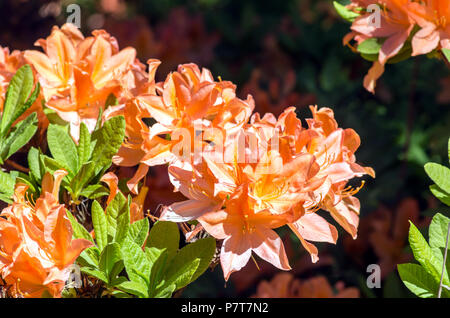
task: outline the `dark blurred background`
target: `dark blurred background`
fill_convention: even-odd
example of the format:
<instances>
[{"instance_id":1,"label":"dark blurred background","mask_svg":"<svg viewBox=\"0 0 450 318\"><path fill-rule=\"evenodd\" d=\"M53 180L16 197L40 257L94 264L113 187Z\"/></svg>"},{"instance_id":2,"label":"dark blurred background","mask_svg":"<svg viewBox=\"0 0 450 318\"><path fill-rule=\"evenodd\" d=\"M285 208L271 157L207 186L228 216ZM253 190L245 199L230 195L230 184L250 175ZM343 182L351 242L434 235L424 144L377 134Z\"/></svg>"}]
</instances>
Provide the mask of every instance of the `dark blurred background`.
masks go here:
<instances>
[{"instance_id":1,"label":"dark blurred background","mask_svg":"<svg viewBox=\"0 0 450 318\"><path fill-rule=\"evenodd\" d=\"M22 0L0 0L0 45L12 49L31 49L35 40L48 36L53 25L62 25L67 19L66 5L74 3L81 7L81 28L86 37L94 29L105 29L118 39L120 47L134 46L142 63L152 57L162 61L156 77L161 80L180 63L193 62L210 69L214 76L237 83L240 98L252 93L256 101L257 111L279 114L288 106L296 106L301 119L310 115L308 105L315 104L332 108L341 127L356 129L363 143L357 153L357 161L375 169L377 177L367 182L363 190L357 194L362 206L359 236L355 241L341 230L337 246L319 244L319 262L314 265L295 237L282 231L295 275L302 281L323 274L333 287L338 282L358 288L362 297L406 297L411 295L399 280L395 264L411 261L411 252L407 246L408 218L425 230L430 218L437 211L449 215L448 210L432 197L428 189L431 182L424 173L423 166L429 160L447 165L447 142L450 135L450 73L442 62L421 56L387 67L374 95L366 92L361 83L371 64L342 45L342 38L349 30L349 25L337 16L330 0L188 0L123 1L117 0L41 1ZM244 271L232 275L230 281L225 285L219 265L186 289L182 295L192 297L249 296L255 293L256 287L261 280L270 280L278 271L259 260L259 271L251 261ZM163 170L157 168L152 171L154 178L150 178L148 205L153 210L159 202L168 203L174 198ZM381 264L383 282L380 289L366 288L367 264Z\"/></svg>"}]
</instances>

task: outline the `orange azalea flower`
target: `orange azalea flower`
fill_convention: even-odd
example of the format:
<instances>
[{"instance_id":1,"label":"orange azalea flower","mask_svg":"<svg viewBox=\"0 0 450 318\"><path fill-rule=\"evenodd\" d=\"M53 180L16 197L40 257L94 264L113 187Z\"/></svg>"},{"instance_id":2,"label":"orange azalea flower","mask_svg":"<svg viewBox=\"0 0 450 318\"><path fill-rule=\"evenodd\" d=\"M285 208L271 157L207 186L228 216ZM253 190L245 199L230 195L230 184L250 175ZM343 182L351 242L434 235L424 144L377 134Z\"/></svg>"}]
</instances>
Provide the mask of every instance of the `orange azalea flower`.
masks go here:
<instances>
[{"instance_id":1,"label":"orange azalea flower","mask_svg":"<svg viewBox=\"0 0 450 318\"><path fill-rule=\"evenodd\" d=\"M225 280L228 280L232 272L237 271L246 265L250 258L253 250L258 256L277 267L284 270L291 270L281 238L272 229L285 225L288 221L285 215L275 215L266 210L256 212L254 206L256 202L247 193L248 189L246 184L238 189L230 199L225 202L225 210L215 211L203 214L198 219L207 232L214 236L215 238L224 240L222 244L220 258Z\"/></svg>"},{"instance_id":2,"label":"orange azalea flower","mask_svg":"<svg viewBox=\"0 0 450 318\"><path fill-rule=\"evenodd\" d=\"M4 218L0 218L0 274L7 284L11 285L16 296L31 297L41 297L45 291L54 297L60 297L65 282L68 278L70 271L70 267L84 249L91 247L92 243L84 239L72 239L72 226L66 215L66 209L64 205L58 203L58 196L61 180L68 173L59 169L55 174L55 179L48 173L43 177L41 197L34 204L24 198L28 187L19 183L16 187L13 204L3 210L1 214Z\"/></svg>"},{"instance_id":3,"label":"orange azalea flower","mask_svg":"<svg viewBox=\"0 0 450 318\"><path fill-rule=\"evenodd\" d=\"M379 27L373 23L373 12L368 12L358 17L353 23L351 27L353 32L347 35L344 39L344 44L347 44L352 37L359 43L369 38L383 38L387 39L383 43L379 52L378 61L374 62L372 67L364 79L364 87L369 91L374 93L377 79L384 73L384 66L388 59L396 55L401 50L413 29L415 23L408 9L412 0L386 0L378 3L385 9L381 11L380 23ZM361 5L364 7L377 2L375 1L360 1L352 5Z\"/></svg>"},{"instance_id":4,"label":"orange azalea flower","mask_svg":"<svg viewBox=\"0 0 450 318\"><path fill-rule=\"evenodd\" d=\"M132 48L126 48L120 51L116 39L102 30L94 31L92 37L85 38L73 24L65 24L60 28L54 27L50 36L46 39L37 40L36 44L42 47L46 54L36 51L25 51L25 59L34 66L36 70L43 89L47 107L55 110L62 119L70 123L71 127L71 136L78 142L80 125L83 121L91 132L95 127L100 109L104 108L107 97L112 93L118 96L121 90L122 80L129 70L131 65L135 60L136 51Z\"/></svg>"},{"instance_id":5,"label":"orange azalea flower","mask_svg":"<svg viewBox=\"0 0 450 318\"><path fill-rule=\"evenodd\" d=\"M412 40L413 56L417 55L426 54L438 47L443 48L450 49L450 2L446 0L426 0L419 3L412 3L410 6L411 13L414 19L421 28L414 36Z\"/></svg>"},{"instance_id":6,"label":"orange azalea flower","mask_svg":"<svg viewBox=\"0 0 450 318\"><path fill-rule=\"evenodd\" d=\"M322 185L314 191L314 199L304 204L308 206L315 206L329 212L334 219L355 239L357 234L359 219L358 215L360 207L359 200L352 196L361 188L353 189L345 188L347 181L355 177L360 177L367 174L375 178L375 173L372 168L364 167L356 164L355 152L360 144L360 139L354 130L339 128L332 110L328 108L322 108L318 111L317 107L310 107L313 114L313 119L307 119L309 139L296 141L296 149L304 151L314 155L320 168L315 178L324 180ZM311 255L313 262L318 261L317 248L306 240L335 243L337 238L337 230L316 214L307 214L294 223L289 225Z\"/></svg>"},{"instance_id":7,"label":"orange azalea flower","mask_svg":"<svg viewBox=\"0 0 450 318\"><path fill-rule=\"evenodd\" d=\"M359 298L359 290L355 288L344 288L343 283L339 281L335 286L336 292L334 292L327 279L323 276L317 276L303 281L297 280L291 273L278 273L270 282L266 281L263 281L258 285L256 294L252 297L261 298Z\"/></svg>"},{"instance_id":8,"label":"orange azalea flower","mask_svg":"<svg viewBox=\"0 0 450 318\"><path fill-rule=\"evenodd\" d=\"M204 143L196 138L197 130L202 131L209 128L215 128L223 132L232 133L244 126L247 122L254 107L253 99L249 96L246 101L236 98L235 87L231 82L223 81L215 82L209 70L204 69L200 72L199 68L194 64L179 65L178 71L170 74L165 81L157 86L157 94L144 94L137 97L141 110L144 114L148 112L157 122L147 131L144 127L141 131L141 137L145 137L140 150L144 152L144 157L134 152L136 156L126 154L117 157L116 164L124 161L125 165L133 163L139 158L141 164L135 176L129 183L129 187L134 191L138 181L143 178L148 171L148 167L174 161L182 156L190 156L191 150L198 146L203 147ZM187 144L189 148L189 154L175 151L181 143ZM159 136L170 135L170 141Z\"/></svg>"},{"instance_id":9,"label":"orange azalea flower","mask_svg":"<svg viewBox=\"0 0 450 318\"><path fill-rule=\"evenodd\" d=\"M310 129L303 128L300 121L295 114L295 108L291 107L285 110L277 120L269 114L260 119L257 113L252 118L252 125L263 131L266 136L273 136L273 129L278 129L280 136L280 151L286 158L293 157L301 158L301 155L309 154L314 156L315 162L308 168L309 177L305 178L304 174L296 174L291 182L291 193L308 193L308 195L303 194L303 213L298 213L288 225L298 237L305 248L311 255L313 263L318 261L318 249L308 241L336 243L338 230L315 212L319 208L329 211L336 220L342 226L355 238L358 225L359 201L349 194L356 194L357 190L344 189L348 180L368 174L374 176L372 168L365 168L355 163L354 153L360 144L359 136L351 129L340 129L330 108L323 108L319 110L315 107L311 107L313 118L306 120ZM263 189L270 189L272 182L267 185L263 185ZM285 197L281 197L282 201L286 201L292 206L292 201L288 201ZM296 167L297 172L302 168ZM275 183L275 187L281 188ZM287 143L290 147L285 147Z\"/></svg>"},{"instance_id":10,"label":"orange azalea flower","mask_svg":"<svg viewBox=\"0 0 450 318\"><path fill-rule=\"evenodd\" d=\"M269 216L281 222L276 226L288 225L299 238L302 244L311 255L313 262L318 261L317 248L307 241L314 241L335 243L337 239L337 230L324 219L315 213L319 207L329 211L340 225L355 238L358 224L359 201L352 196L357 190L343 189L349 179L373 173L372 168L365 168L355 163L354 153L359 145L359 136L352 130L339 128L330 109L312 107L313 118L307 120L309 128L302 128L300 120L296 117L294 108L289 108L277 119L270 113L261 118L255 113L244 133L233 134L225 143L223 157L234 158L231 162L218 161L217 154L208 150L203 153L203 162L193 166L188 163L172 163L169 168L169 173L176 190L180 190L189 200L172 204L163 211L161 219L182 222L197 219L208 233L219 239L227 238L222 231L226 223L229 228L240 228L242 217L237 219L233 218L233 209L250 209L262 226L271 227L272 221ZM233 271L238 270L245 264L251 248L250 237L243 236L247 249L246 254L236 248L230 247L230 254L222 253L224 259L222 265L226 279ZM245 135L245 151L241 154L238 147L241 134ZM276 265L274 258L268 261ZM272 143L275 138L278 142Z\"/></svg>"},{"instance_id":11,"label":"orange azalea flower","mask_svg":"<svg viewBox=\"0 0 450 318\"><path fill-rule=\"evenodd\" d=\"M149 67L149 73L142 72L142 69L136 69L129 71L126 77L127 84L128 92L127 97L124 103L116 106L109 107L104 113L103 118L105 120L115 116L124 116L126 124L126 138L118 152L113 158L113 161L116 165L128 167L139 165L137 173L128 183L130 189L136 194L138 182L146 175L149 166L140 161L146 161L148 157L153 157L155 153L162 152L168 148L168 141L155 135L151 140L147 138L150 134L150 128L144 123L143 119L152 117L146 107L142 107L139 102L138 97L143 95L152 96L156 94L155 74L160 61L153 59L148 61Z\"/></svg>"},{"instance_id":12,"label":"orange azalea flower","mask_svg":"<svg viewBox=\"0 0 450 318\"><path fill-rule=\"evenodd\" d=\"M258 164L253 171L250 166L246 165L249 174L237 164L234 165L235 169L230 169L233 165L219 165L210 160L193 168L189 163L173 163L169 168L171 180L177 190L181 191L189 200L175 203L165 209L159 219L180 222L197 219L206 231L217 239L224 240L220 257L225 279L227 280L233 271L237 271L247 264L252 251L278 268L286 270L290 269L281 239L272 229L282 226L289 222L293 217L290 212L297 207L301 208L303 204L301 193L290 193L286 181L282 192L277 184L282 183L274 178L257 177L258 171ZM312 156L307 155L298 162L298 170L306 169L311 163ZM287 169L291 173L297 169ZM250 178L258 178L255 182Z\"/></svg>"},{"instance_id":13,"label":"orange azalea flower","mask_svg":"<svg viewBox=\"0 0 450 318\"><path fill-rule=\"evenodd\" d=\"M352 31L343 38L344 45L348 44L351 39L355 39L359 43L370 38L374 38L385 39L379 52L378 60L373 63L373 65L364 79L364 87L369 91L374 93L377 79L383 74L385 64L389 58L391 58L398 54L411 34L416 25L420 28L414 35L411 42L412 46L412 56L420 55L429 53L435 49L445 48L450 49L450 15L450 2L447 0L425 0L421 1L413 0L385 0L381 1L361 0L354 0L347 8L352 9L360 7L366 8L369 4L377 4L381 7L380 27L373 23L373 12L368 12L355 19L351 27Z\"/></svg>"}]
</instances>

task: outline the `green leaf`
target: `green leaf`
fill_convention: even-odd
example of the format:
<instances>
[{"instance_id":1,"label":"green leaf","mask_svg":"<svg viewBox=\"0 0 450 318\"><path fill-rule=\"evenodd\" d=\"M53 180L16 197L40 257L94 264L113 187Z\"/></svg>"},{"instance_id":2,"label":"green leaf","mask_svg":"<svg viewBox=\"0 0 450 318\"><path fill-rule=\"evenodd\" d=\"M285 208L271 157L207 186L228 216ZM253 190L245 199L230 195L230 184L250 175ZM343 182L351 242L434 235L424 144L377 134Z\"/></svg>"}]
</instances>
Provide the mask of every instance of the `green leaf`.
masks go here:
<instances>
[{"instance_id":1,"label":"green leaf","mask_svg":"<svg viewBox=\"0 0 450 318\"><path fill-rule=\"evenodd\" d=\"M108 235L112 238L108 241L112 241L117 238L119 234L118 227L120 219L122 214L128 214L128 220L129 218L129 208L127 200L120 191L118 192L114 198L110 203L106 209L106 215L107 219L108 231L107 229ZM121 236L124 233L120 233Z\"/></svg>"},{"instance_id":2,"label":"green leaf","mask_svg":"<svg viewBox=\"0 0 450 318\"><path fill-rule=\"evenodd\" d=\"M439 213L437 213L432 219L429 229L429 237L430 247L445 248L447 235L450 219Z\"/></svg>"},{"instance_id":3,"label":"green leaf","mask_svg":"<svg viewBox=\"0 0 450 318\"><path fill-rule=\"evenodd\" d=\"M3 161L7 159L16 152L24 146L34 135L37 129L37 118L36 113L32 113L26 118L15 125L10 132L7 137L3 144L1 152L1 156Z\"/></svg>"},{"instance_id":4,"label":"green leaf","mask_svg":"<svg viewBox=\"0 0 450 318\"><path fill-rule=\"evenodd\" d=\"M450 193L450 169L442 165L435 163L427 163L424 167L426 172L430 178L434 181L436 185L444 191L448 193Z\"/></svg>"},{"instance_id":5,"label":"green leaf","mask_svg":"<svg viewBox=\"0 0 450 318\"><path fill-rule=\"evenodd\" d=\"M442 51L444 55L448 62L450 62L450 49L448 49L442 48ZM449 153L449 157L450 159L450 155Z\"/></svg>"},{"instance_id":6,"label":"green leaf","mask_svg":"<svg viewBox=\"0 0 450 318\"><path fill-rule=\"evenodd\" d=\"M93 162L88 162L83 164L81 168L78 172L73 178L70 183L70 187L72 190L74 195L73 200L76 200L82 190L90 181L94 176L95 167L95 163Z\"/></svg>"},{"instance_id":7,"label":"green leaf","mask_svg":"<svg viewBox=\"0 0 450 318\"><path fill-rule=\"evenodd\" d=\"M131 298L131 297L128 293L118 290L114 290L111 292L111 296L115 297L116 298Z\"/></svg>"},{"instance_id":8,"label":"green leaf","mask_svg":"<svg viewBox=\"0 0 450 318\"><path fill-rule=\"evenodd\" d=\"M80 224L75 218L70 211L66 210L66 214L71 223L73 231L73 237L77 239L81 238L86 239L93 243L95 243L92 237L89 232L85 229L85 227Z\"/></svg>"},{"instance_id":9,"label":"green leaf","mask_svg":"<svg viewBox=\"0 0 450 318\"><path fill-rule=\"evenodd\" d=\"M80 239L80 238L88 240L95 244L94 240L90 234L75 218L70 212L71 211L66 210L66 214L70 221L72 226L73 232L73 237L76 239ZM84 262L86 266L88 265L93 267L97 267L99 263L100 252L96 245L83 251L80 255L79 259L81 258Z\"/></svg>"},{"instance_id":10,"label":"green leaf","mask_svg":"<svg viewBox=\"0 0 450 318\"><path fill-rule=\"evenodd\" d=\"M125 267L129 278L133 281L148 286L149 282L150 273L152 265L142 249L139 245L128 239L126 239L122 245L122 253Z\"/></svg>"},{"instance_id":11,"label":"green leaf","mask_svg":"<svg viewBox=\"0 0 450 318\"><path fill-rule=\"evenodd\" d=\"M37 181L40 182L43 176L44 172L41 166L40 155L40 154L39 150L33 147L31 147L28 153L27 159L30 172L31 176Z\"/></svg>"},{"instance_id":12,"label":"green leaf","mask_svg":"<svg viewBox=\"0 0 450 318\"><path fill-rule=\"evenodd\" d=\"M90 159L91 155L91 135L87 127L84 123L81 123L80 128L80 136L77 148L80 167Z\"/></svg>"},{"instance_id":13,"label":"green leaf","mask_svg":"<svg viewBox=\"0 0 450 318\"><path fill-rule=\"evenodd\" d=\"M107 98L105 102L105 108L106 110L109 106L113 106L118 105L118 100L114 94L112 93L110 93Z\"/></svg>"},{"instance_id":14,"label":"green leaf","mask_svg":"<svg viewBox=\"0 0 450 318\"><path fill-rule=\"evenodd\" d=\"M366 54L372 54L370 55L377 54L378 54L380 49L381 49L382 44L378 42L378 39L376 38L369 38L358 45L357 50L358 52Z\"/></svg>"},{"instance_id":15,"label":"green leaf","mask_svg":"<svg viewBox=\"0 0 450 318\"><path fill-rule=\"evenodd\" d=\"M177 289L176 284L172 284L168 286L164 284L163 288L159 289L158 290L156 294L155 293L154 298L170 298L175 290Z\"/></svg>"},{"instance_id":16,"label":"green leaf","mask_svg":"<svg viewBox=\"0 0 450 318\"><path fill-rule=\"evenodd\" d=\"M127 204L127 209L117 217L117 229L115 237L115 241L119 243L120 244L122 244L123 240L127 237L130 225L130 217L128 208Z\"/></svg>"},{"instance_id":17,"label":"green leaf","mask_svg":"<svg viewBox=\"0 0 450 318\"><path fill-rule=\"evenodd\" d=\"M60 169L64 169L67 170L67 166L66 168L65 166L54 159L45 155L41 154L40 157L44 167L45 171L46 172L50 172L52 175L56 170ZM67 178L69 176L66 176L63 180Z\"/></svg>"},{"instance_id":18,"label":"green leaf","mask_svg":"<svg viewBox=\"0 0 450 318\"><path fill-rule=\"evenodd\" d=\"M92 156L92 161L96 163L97 168L96 170L96 174L103 169L107 169L111 164L111 159L117 152L122 144L124 138L125 132L125 122L124 117L118 116L110 119L105 122L101 128L93 133L92 139L96 141Z\"/></svg>"},{"instance_id":19,"label":"green leaf","mask_svg":"<svg viewBox=\"0 0 450 318\"><path fill-rule=\"evenodd\" d=\"M8 196L2 193L0 193L0 201L2 201L8 204L14 203L13 202L13 201L10 196Z\"/></svg>"},{"instance_id":20,"label":"green leaf","mask_svg":"<svg viewBox=\"0 0 450 318\"><path fill-rule=\"evenodd\" d=\"M394 56L388 59L387 64L393 64L398 63L407 59L411 57L412 51L412 46L409 40L408 42L404 44L400 51Z\"/></svg>"},{"instance_id":21,"label":"green leaf","mask_svg":"<svg viewBox=\"0 0 450 318\"><path fill-rule=\"evenodd\" d=\"M410 245L414 255L415 259L424 267L427 272L429 272L438 283L440 280L442 269L442 261L438 259L420 232L410 220L409 241ZM444 278L444 284L449 285L448 276Z\"/></svg>"},{"instance_id":22,"label":"green leaf","mask_svg":"<svg viewBox=\"0 0 450 318\"><path fill-rule=\"evenodd\" d=\"M415 264L398 264L398 271L403 282L409 290L419 297L424 298L429 298L436 297L439 286L437 282L433 278L426 270L419 265Z\"/></svg>"},{"instance_id":23,"label":"green leaf","mask_svg":"<svg viewBox=\"0 0 450 318\"><path fill-rule=\"evenodd\" d=\"M165 249L161 249L154 247L145 247L145 253L147 257L151 264L155 263L160 256L165 252L168 251L164 248Z\"/></svg>"},{"instance_id":24,"label":"green leaf","mask_svg":"<svg viewBox=\"0 0 450 318\"><path fill-rule=\"evenodd\" d=\"M216 247L215 239L211 237L207 238L198 240L193 243L187 245L180 250L178 252L171 262L168 270L167 271L167 277L173 276L176 271L180 268L196 259L200 260L199 264L195 272L192 276L191 282L199 277L208 267L214 255ZM177 288L182 288L178 285L177 283Z\"/></svg>"},{"instance_id":25,"label":"green leaf","mask_svg":"<svg viewBox=\"0 0 450 318\"><path fill-rule=\"evenodd\" d=\"M55 160L67 168L69 173L75 175L78 171L78 158L76 145L64 127L57 125L50 124L48 128L47 133L47 139L49 148L52 155Z\"/></svg>"},{"instance_id":26,"label":"green leaf","mask_svg":"<svg viewBox=\"0 0 450 318\"><path fill-rule=\"evenodd\" d=\"M101 252L108 243L107 228L107 222L105 213L102 208L98 201L93 201L91 212L92 216L92 220L94 228L96 241Z\"/></svg>"},{"instance_id":27,"label":"green leaf","mask_svg":"<svg viewBox=\"0 0 450 318\"><path fill-rule=\"evenodd\" d=\"M157 221L153 226L150 231L149 237L147 243L146 247L155 247L161 249L167 249L168 255L168 260L172 259L173 256L178 252L180 236L179 232L178 225L175 223L167 221Z\"/></svg>"},{"instance_id":28,"label":"green leaf","mask_svg":"<svg viewBox=\"0 0 450 318\"><path fill-rule=\"evenodd\" d=\"M121 290L133 295L144 298L148 298L148 291L147 286L137 282L133 281L125 281L115 286Z\"/></svg>"},{"instance_id":29,"label":"green leaf","mask_svg":"<svg viewBox=\"0 0 450 318\"><path fill-rule=\"evenodd\" d=\"M114 278L111 274L113 271L114 265L122 259L120 245L114 242L112 243L107 244L101 253L100 258L99 269L105 273L105 275L108 279L108 284Z\"/></svg>"},{"instance_id":30,"label":"green leaf","mask_svg":"<svg viewBox=\"0 0 450 318\"><path fill-rule=\"evenodd\" d=\"M149 232L149 222L147 218L144 218L144 219L137 221L130 225L129 230L127 236L130 240L134 242L138 245L142 247L144 244Z\"/></svg>"},{"instance_id":31,"label":"green leaf","mask_svg":"<svg viewBox=\"0 0 450 318\"><path fill-rule=\"evenodd\" d=\"M176 255L173 261L175 264L171 263L169 268L166 274L166 278L165 285L170 284L176 284L176 289L180 289L188 285L191 281L195 280L194 276L201 262L200 258L190 259L183 262L178 262Z\"/></svg>"},{"instance_id":32,"label":"green leaf","mask_svg":"<svg viewBox=\"0 0 450 318\"><path fill-rule=\"evenodd\" d=\"M333 4L336 11L343 19L349 22L353 22L356 18L360 16L359 14L347 9L344 5L342 5L336 1L333 1Z\"/></svg>"},{"instance_id":33,"label":"green leaf","mask_svg":"<svg viewBox=\"0 0 450 318\"><path fill-rule=\"evenodd\" d=\"M55 124L61 126L69 126L69 123L63 120L57 113L57 112L52 109L48 108L45 106L45 102L43 100L43 111L47 118L50 124Z\"/></svg>"},{"instance_id":34,"label":"green leaf","mask_svg":"<svg viewBox=\"0 0 450 318\"><path fill-rule=\"evenodd\" d=\"M150 270L150 278L149 291L149 295L154 297L158 289L164 285L164 279L168 266L168 251L165 249L149 248L145 248L145 254L149 259L154 258L155 255L158 255L154 262L152 264Z\"/></svg>"},{"instance_id":35,"label":"green leaf","mask_svg":"<svg viewBox=\"0 0 450 318\"><path fill-rule=\"evenodd\" d=\"M378 54L370 54L360 53L361 57L368 61L373 62L378 60Z\"/></svg>"},{"instance_id":36,"label":"green leaf","mask_svg":"<svg viewBox=\"0 0 450 318\"><path fill-rule=\"evenodd\" d=\"M98 269L94 268L87 267L83 267L82 266L81 271L89 275L99 279L105 283L108 284L109 282L107 277L105 273Z\"/></svg>"},{"instance_id":37,"label":"green leaf","mask_svg":"<svg viewBox=\"0 0 450 318\"><path fill-rule=\"evenodd\" d=\"M30 65L26 64L20 68L12 78L10 82L6 93L0 127L0 136L5 136L9 129L16 119L20 117L33 103L36 99L40 90L39 84L37 84L35 89L32 94L31 92L34 82L32 71Z\"/></svg>"},{"instance_id":38,"label":"green leaf","mask_svg":"<svg viewBox=\"0 0 450 318\"><path fill-rule=\"evenodd\" d=\"M108 196L109 194L109 190L105 187L99 184L92 184L94 185L89 185L80 191L79 195L90 199L96 199L103 196Z\"/></svg>"},{"instance_id":39,"label":"green leaf","mask_svg":"<svg viewBox=\"0 0 450 318\"><path fill-rule=\"evenodd\" d=\"M1 200L8 203L12 203L12 198L14 194L14 190L16 178L10 174L7 173L0 170L0 192L2 195L0 199Z\"/></svg>"},{"instance_id":40,"label":"green leaf","mask_svg":"<svg viewBox=\"0 0 450 318\"><path fill-rule=\"evenodd\" d=\"M436 198L440 200L443 203L449 206L450 206L450 193L448 193L442 190L441 188L434 184L430 186L430 190Z\"/></svg>"}]
</instances>

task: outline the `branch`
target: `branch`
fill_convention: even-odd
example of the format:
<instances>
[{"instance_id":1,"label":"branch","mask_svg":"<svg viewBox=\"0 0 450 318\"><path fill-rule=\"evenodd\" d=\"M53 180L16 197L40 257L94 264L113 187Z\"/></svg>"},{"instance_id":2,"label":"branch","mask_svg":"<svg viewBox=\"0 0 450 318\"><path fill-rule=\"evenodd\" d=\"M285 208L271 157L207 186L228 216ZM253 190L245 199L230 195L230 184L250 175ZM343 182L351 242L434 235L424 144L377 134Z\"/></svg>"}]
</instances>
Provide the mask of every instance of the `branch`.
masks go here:
<instances>
[{"instance_id":1,"label":"branch","mask_svg":"<svg viewBox=\"0 0 450 318\"><path fill-rule=\"evenodd\" d=\"M443 263L442 272L440 280L438 294L438 298L441 298L441 294L443 285L443 279L445 270L446 262L448 247L450 232L450 222L449 222L447 234L444 255Z\"/></svg>"}]
</instances>

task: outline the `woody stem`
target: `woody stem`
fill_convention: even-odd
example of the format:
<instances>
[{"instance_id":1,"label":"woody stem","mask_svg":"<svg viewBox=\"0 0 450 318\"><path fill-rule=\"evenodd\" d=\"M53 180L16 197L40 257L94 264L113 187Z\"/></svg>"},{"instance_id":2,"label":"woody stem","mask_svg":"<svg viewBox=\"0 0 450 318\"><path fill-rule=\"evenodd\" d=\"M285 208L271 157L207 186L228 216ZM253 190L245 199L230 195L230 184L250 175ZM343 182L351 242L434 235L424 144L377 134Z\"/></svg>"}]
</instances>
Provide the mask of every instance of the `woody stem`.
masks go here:
<instances>
[{"instance_id":1,"label":"woody stem","mask_svg":"<svg viewBox=\"0 0 450 318\"><path fill-rule=\"evenodd\" d=\"M27 173L29 172L29 169L25 167L24 167L17 163L8 159L8 160L5 161L5 163L12 167L13 168L14 168L22 172Z\"/></svg>"},{"instance_id":2,"label":"woody stem","mask_svg":"<svg viewBox=\"0 0 450 318\"><path fill-rule=\"evenodd\" d=\"M442 272L440 280L439 288L438 293L438 298L441 298L441 294L442 290L444 273L446 264L446 260L447 256L448 247L450 232L450 224L449 222L448 228L445 247L443 263Z\"/></svg>"}]
</instances>

